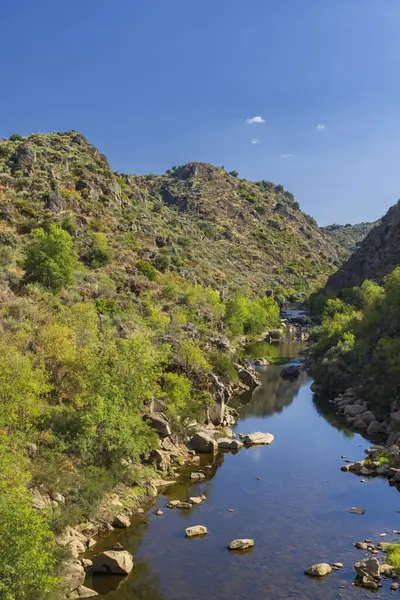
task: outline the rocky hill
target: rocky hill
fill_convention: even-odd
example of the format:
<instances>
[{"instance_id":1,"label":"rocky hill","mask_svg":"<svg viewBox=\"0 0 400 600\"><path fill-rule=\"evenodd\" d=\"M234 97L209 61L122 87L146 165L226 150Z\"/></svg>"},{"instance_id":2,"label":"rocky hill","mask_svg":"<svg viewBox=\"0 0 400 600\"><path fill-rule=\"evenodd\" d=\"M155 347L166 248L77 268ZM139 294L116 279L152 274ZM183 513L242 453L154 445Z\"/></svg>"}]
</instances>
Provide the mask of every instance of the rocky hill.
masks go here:
<instances>
[{"instance_id":1,"label":"rocky hill","mask_svg":"<svg viewBox=\"0 0 400 600\"><path fill-rule=\"evenodd\" d=\"M358 248L363 240L374 227L379 224L380 220L373 222L364 222L352 225L352 224L341 225L335 224L324 227L321 229L336 241L346 250L352 252L357 248Z\"/></svg>"},{"instance_id":2,"label":"rocky hill","mask_svg":"<svg viewBox=\"0 0 400 600\"><path fill-rule=\"evenodd\" d=\"M1 203L0 226L4 239L12 234L14 242L22 247L27 236L34 228L56 221L72 234L81 260L92 268L97 268L91 259L91 248L102 240L113 259L102 269L123 289L137 290L143 283L137 261L146 261L160 271L174 271L186 279L228 291L241 286L258 293L281 286L293 293L307 293L323 283L331 272L343 261L343 251L331 237L319 229L314 219L304 214L288 191L267 181L251 182L239 179L222 168L203 163L191 163L175 168L165 175L127 175L112 172L106 158L79 133L74 131L66 133L34 134L24 138L17 135L0 142L0 195ZM18 269L14 269L13 277L19 279Z\"/></svg>"},{"instance_id":3,"label":"rocky hill","mask_svg":"<svg viewBox=\"0 0 400 600\"><path fill-rule=\"evenodd\" d=\"M327 289L339 290L348 287L357 286L367 278L382 284L384 277L400 264L400 203L393 206L376 226L370 232L362 242L360 246L340 268L329 279L327 283Z\"/></svg>"}]
</instances>

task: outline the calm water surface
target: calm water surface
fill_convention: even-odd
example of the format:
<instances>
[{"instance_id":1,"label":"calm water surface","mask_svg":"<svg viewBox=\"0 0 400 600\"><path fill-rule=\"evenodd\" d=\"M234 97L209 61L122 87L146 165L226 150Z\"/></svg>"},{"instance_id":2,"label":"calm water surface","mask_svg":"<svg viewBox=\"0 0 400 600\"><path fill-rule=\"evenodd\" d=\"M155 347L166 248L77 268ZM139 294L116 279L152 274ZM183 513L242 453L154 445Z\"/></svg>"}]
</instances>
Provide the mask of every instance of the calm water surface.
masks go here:
<instances>
[{"instance_id":1,"label":"calm water surface","mask_svg":"<svg viewBox=\"0 0 400 600\"><path fill-rule=\"evenodd\" d=\"M295 383L284 382L279 375L279 367L271 366L262 371L263 385L254 395L252 401L240 409L241 419L236 428L239 432L266 431L275 434L275 442L271 446L243 449L237 454L219 454L212 464L204 457L201 469L207 474L207 481L193 486L185 474L157 500L146 516L147 524L140 517L133 527L107 538L95 550L108 548L117 540L134 555L136 566L130 578L96 577L86 583L111 600L199 600L204 598L223 600L309 599L362 598L375 593L352 586L354 579L353 563L364 555L352 546L353 542L370 538L378 543L380 532L388 533L385 541L393 539L392 529L400 529L400 494L383 479L371 479L362 484L356 475L340 472L341 454L355 460L363 457L368 442L360 436L340 427L330 407L316 404L310 389L311 379L304 379ZM309 579L302 572L314 562L343 562L345 567L322 581ZM168 510L166 504L167 500L205 493L207 501L189 511ZM240 537L255 538L255 551L242 555L231 554L225 547L231 540ZM207 525L209 535L199 540L185 540L185 527L198 524ZM389 583L385 582L375 597L390 598ZM351 506L365 507L367 512L362 516L349 514ZM157 506L165 512L162 517L152 514Z\"/></svg>"}]
</instances>

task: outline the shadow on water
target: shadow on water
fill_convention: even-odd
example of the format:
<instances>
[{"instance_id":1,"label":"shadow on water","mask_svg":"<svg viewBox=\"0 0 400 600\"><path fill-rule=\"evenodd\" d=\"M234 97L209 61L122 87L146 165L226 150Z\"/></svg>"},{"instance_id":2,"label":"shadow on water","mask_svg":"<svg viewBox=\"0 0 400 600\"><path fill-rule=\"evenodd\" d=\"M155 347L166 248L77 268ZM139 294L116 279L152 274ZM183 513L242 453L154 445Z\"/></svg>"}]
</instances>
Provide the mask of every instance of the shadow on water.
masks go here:
<instances>
[{"instance_id":1,"label":"shadow on water","mask_svg":"<svg viewBox=\"0 0 400 600\"><path fill-rule=\"evenodd\" d=\"M311 379L306 378L293 383L282 380L279 367L270 366L260 373L264 384L254 394L250 403L239 406L241 418L235 431L269 431L275 435L275 442L267 447L243 448L236 456L228 453L202 457L198 468L207 476L204 482L193 484L187 470L183 469L179 480L163 492L142 518L138 518L131 529L115 532L96 547L96 553L118 541L134 555L135 565L132 575L123 579L108 577L88 579L87 583L110 600L197 600L202 597L223 600L243 600L246 596L256 600L287 600L291 599L334 600L340 592L345 599L363 599L366 591L353 586L354 576L353 564L364 555L353 548L353 542L370 538L378 542L383 531L388 542L393 538L392 529L399 529L400 495L383 479L367 479L363 484L358 476L341 472L342 454L353 460L361 459L368 443L357 433L350 435L338 420L330 404L314 397L310 390ZM345 567L322 581L316 581L304 576L304 569L314 563L341 561ZM189 496L206 494L206 501L189 510L167 509L168 499L185 499ZM231 554L226 547L231 540L238 537L255 538L254 552L247 554ZM185 528L193 525L206 525L209 533L203 539L185 540ZM389 583L384 581L378 596L385 599L390 597ZM352 505L367 509L363 516L349 514ZM163 516L155 516L154 508L162 508Z\"/></svg>"}]
</instances>

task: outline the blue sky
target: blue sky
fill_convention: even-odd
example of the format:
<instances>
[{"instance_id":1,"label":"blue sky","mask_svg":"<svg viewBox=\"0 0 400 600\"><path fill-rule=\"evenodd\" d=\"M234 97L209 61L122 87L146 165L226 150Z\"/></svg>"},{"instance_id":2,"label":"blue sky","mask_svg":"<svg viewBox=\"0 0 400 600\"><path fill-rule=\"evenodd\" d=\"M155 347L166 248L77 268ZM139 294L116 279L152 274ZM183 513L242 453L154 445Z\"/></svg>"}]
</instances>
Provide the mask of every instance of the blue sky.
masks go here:
<instances>
[{"instance_id":1,"label":"blue sky","mask_svg":"<svg viewBox=\"0 0 400 600\"><path fill-rule=\"evenodd\" d=\"M304 210L316 217L321 224L354 222L379 218L400 196L400 0L175 0L22 0L4 3L0 25L0 137L16 132L81 130L109 158L112 168L125 172L162 172L172 165L198 160L238 170L243 178L273 180L293 192ZM266 122L249 124L245 120L259 115Z\"/></svg>"}]
</instances>

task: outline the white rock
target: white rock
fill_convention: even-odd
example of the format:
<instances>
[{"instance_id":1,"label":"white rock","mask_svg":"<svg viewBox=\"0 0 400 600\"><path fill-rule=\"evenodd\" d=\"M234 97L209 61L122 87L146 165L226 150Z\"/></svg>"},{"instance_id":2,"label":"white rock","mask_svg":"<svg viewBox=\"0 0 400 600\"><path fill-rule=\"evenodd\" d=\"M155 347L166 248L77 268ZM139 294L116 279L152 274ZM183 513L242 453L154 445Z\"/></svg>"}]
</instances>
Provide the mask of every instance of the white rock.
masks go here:
<instances>
[{"instance_id":1,"label":"white rock","mask_svg":"<svg viewBox=\"0 0 400 600\"><path fill-rule=\"evenodd\" d=\"M196 525L198 526L192 526L187 528L186 531L186 537L191 537L207 535L208 531L206 527L201 525Z\"/></svg>"},{"instance_id":2,"label":"white rock","mask_svg":"<svg viewBox=\"0 0 400 600\"><path fill-rule=\"evenodd\" d=\"M228 549L233 550L245 550L254 547L255 543L253 539L235 539L229 544Z\"/></svg>"},{"instance_id":3,"label":"white rock","mask_svg":"<svg viewBox=\"0 0 400 600\"><path fill-rule=\"evenodd\" d=\"M244 445L268 445L274 441L274 437L271 433L255 432L248 434L242 434L240 437Z\"/></svg>"}]
</instances>

